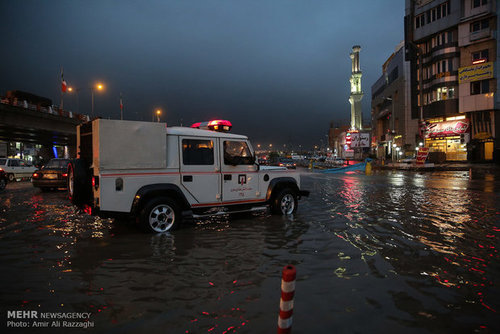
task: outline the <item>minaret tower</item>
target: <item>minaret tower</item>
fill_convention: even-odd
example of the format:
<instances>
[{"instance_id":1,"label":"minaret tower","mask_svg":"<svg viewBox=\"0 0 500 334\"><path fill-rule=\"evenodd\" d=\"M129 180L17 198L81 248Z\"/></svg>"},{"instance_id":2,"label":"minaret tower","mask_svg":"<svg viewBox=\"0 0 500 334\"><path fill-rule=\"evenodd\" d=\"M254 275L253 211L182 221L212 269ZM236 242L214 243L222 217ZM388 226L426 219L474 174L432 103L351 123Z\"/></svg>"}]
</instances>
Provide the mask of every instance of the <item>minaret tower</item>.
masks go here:
<instances>
[{"instance_id":1,"label":"minaret tower","mask_svg":"<svg viewBox=\"0 0 500 334\"><path fill-rule=\"evenodd\" d=\"M361 49L360 45L355 45L352 49L350 56L352 63L352 72L350 80L351 86L351 92L350 96L349 101L351 105L351 130L355 130L359 131L362 130L362 119L361 102L363 95L361 88L361 81L362 73L360 69L359 53Z\"/></svg>"}]
</instances>

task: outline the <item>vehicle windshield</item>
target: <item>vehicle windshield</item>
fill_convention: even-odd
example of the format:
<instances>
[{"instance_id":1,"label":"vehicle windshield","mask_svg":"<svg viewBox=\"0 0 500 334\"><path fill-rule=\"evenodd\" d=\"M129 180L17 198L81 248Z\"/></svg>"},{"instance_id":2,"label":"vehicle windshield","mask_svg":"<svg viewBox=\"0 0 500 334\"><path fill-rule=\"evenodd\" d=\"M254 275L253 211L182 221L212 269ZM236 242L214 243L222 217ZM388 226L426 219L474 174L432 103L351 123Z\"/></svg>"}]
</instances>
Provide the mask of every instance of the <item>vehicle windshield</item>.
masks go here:
<instances>
[{"instance_id":1,"label":"vehicle windshield","mask_svg":"<svg viewBox=\"0 0 500 334\"><path fill-rule=\"evenodd\" d=\"M43 167L46 168L67 168L69 161L70 160L64 159L52 159Z\"/></svg>"},{"instance_id":2,"label":"vehicle windshield","mask_svg":"<svg viewBox=\"0 0 500 334\"><path fill-rule=\"evenodd\" d=\"M0 159L0 165L5 165L6 163L6 159Z\"/></svg>"}]
</instances>

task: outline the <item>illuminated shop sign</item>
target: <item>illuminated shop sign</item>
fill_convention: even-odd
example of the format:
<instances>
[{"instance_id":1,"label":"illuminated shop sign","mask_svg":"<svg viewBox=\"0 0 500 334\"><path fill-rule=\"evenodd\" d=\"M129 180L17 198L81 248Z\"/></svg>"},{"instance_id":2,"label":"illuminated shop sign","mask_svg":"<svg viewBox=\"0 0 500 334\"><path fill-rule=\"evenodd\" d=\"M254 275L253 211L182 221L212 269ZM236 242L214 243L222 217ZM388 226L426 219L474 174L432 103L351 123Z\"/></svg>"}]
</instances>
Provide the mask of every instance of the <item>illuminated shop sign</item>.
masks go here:
<instances>
[{"instance_id":1,"label":"illuminated shop sign","mask_svg":"<svg viewBox=\"0 0 500 334\"><path fill-rule=\"evenodd\" d=\"M425 138L447 137L460 135L469 132L469 119L462 119L464 120L442 122L434 123L427 124L425 130Z\"/></svg>"},{"instance_id":2,"label":"illuminated shop sign","mask_svg":"<svg viewBox=\"0 0 500 334\"><path fill-rule=\"evenodd\" d=\"M459 68L458 71L459 83L476 81L493 78L493 62L486 62L480 64L469 66Z\"/></svg>"}]
</instances>

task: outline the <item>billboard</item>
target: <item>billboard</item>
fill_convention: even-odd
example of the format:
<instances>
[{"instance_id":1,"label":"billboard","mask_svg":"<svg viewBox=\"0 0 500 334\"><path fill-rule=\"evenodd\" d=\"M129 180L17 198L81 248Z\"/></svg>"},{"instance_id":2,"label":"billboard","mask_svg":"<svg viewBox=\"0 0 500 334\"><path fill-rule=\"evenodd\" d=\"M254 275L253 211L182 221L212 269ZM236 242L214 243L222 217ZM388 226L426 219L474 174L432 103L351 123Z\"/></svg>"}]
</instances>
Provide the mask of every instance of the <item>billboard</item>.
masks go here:
<instances>
[{"instance_id":1,"label":"billboard","mask_svg":"<svg viewBox=\"0 0 500 334\"><path fill-rule=\"evenodd\" d=\"M469 119L463 119L456 121L449 121L434 123L427 124L425 130L425 138L447 137L461 135L469 132Z\"/></svg>"},{"instance_id":2,"label":"billboard","mask_svg":"<svg viewBox=\"0 0 500 334\"><path fill-rule=\"evenodd\" d=\"M359 133L355 132L354 132L352 133L351 134L351 143L350 147L353 148L361 147L359 145L360 142L358 141L360 140Z\"/></svg>"},{"instance_id":3,"label":"billboard","mask_svg":"<svg viewBox=\"0 0 500 334\"><path fill-rule=\"evenodd\" d=\"M458 73L459 83L469 82L476 81L493 78L493 62L487 62L471 66L461 67L458 69Z\"/></svg>"},{"instance_id":4,"label":"billboard","mask_svg":"<svg viewBox=\"0 0 500 334\"><path fill-rule=\"evenodd\" d=\"M370 134L367 132L363 132L365 133L360 133L360 147L370 147Z\"/></svg>"}]
</instances>

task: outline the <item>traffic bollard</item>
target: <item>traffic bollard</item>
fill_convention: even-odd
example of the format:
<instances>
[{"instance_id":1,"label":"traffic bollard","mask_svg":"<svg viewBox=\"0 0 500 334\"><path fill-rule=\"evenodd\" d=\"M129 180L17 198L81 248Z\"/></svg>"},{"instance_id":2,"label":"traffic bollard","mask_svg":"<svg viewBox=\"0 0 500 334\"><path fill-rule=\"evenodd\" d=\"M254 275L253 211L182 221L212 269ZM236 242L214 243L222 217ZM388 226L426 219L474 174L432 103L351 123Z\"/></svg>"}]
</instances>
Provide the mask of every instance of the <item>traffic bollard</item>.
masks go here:
<instances>
[{"instance_id":1,"label":"traffic bollard","mask_svg":"<svg viewBox=\"0 0 500 334\"><path fill-rule=\"evenodd\" d=\"M278 322L278 334L286 334L291 333L292 319L294 300L296 269L293 265L288 265L283 268L282 274L281 293L280 306L280 310Z\"/></svg>"}]
</instances>

